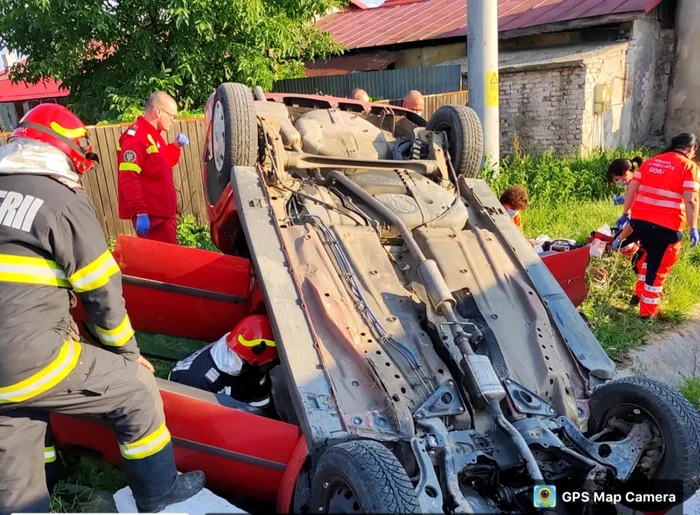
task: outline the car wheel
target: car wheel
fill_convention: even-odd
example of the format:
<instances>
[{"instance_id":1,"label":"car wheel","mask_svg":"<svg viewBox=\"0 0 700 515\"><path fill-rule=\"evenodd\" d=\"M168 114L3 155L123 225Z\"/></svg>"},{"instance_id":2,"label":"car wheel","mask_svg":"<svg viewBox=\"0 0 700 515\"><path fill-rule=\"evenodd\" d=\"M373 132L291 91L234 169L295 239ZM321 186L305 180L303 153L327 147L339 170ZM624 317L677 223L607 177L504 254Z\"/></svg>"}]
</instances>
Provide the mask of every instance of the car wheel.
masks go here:
<instances>
[{"instance_id":1,"label":"car wheel","mask_svg":"<svg viewBox=\"0 0 700 515\"><path fill-rule=\"evenodd\" d=\"M448 141L450 158L456 173L470 178L478 177L483 159L483 130L478 116L471 108L461 105L446 105L437 110L430 119L427 125L427 130L446 132Z\"/></svg>"},{"instance_id":2,"label":"car wheel","mask_svg":"<svg viewBox=\"0 0 700 515\"><path fill-rule=\"evenodd\" d=\"M341 443L330 448L321 457L313 477L311 493L311 512L316 513L420 513L420 507L414 488L403 467L396 457L385 447L377 442L364 440Z\"/></svg>"},{"instance_id":3,"label":"car wheel","mask_svg":"<svg viewBox=\"0 0 700 515\"><path fill-rule=\"evenodd\" d=\"M217 88L213 108L212 116L211 143L212 155L209 163L220 185L224 187L229 183L232 166L254 166L257 160L258 152L258 142L257 121L254 101L250 89L244 85L236 83L223 83Z\"/></svg>"},{"instance_id":4,"label":"car wheel","mask_svg":"<svg viewBox=\"0 0 700 515\"><path fill-rule=\"evenodd\" d=\"M660 382L651 379L638 377L627 377L606 384L594 391L590 399L591 416L589 423L589 432L594 434L611 427L608 423L614 418L628 423L648 422L652 428L653 440L647 447L627 484L619 488L621 493L629 492L658 494L671 493L676 494L676 502L626 502L624 495L622 504L630 508L644 512L664 510L688 499L699 487L697 480L700 469L700 415L680 393ZM601 438L597 442L621 440L626 436L616 428Z\"/></svg>"}]
</instances>

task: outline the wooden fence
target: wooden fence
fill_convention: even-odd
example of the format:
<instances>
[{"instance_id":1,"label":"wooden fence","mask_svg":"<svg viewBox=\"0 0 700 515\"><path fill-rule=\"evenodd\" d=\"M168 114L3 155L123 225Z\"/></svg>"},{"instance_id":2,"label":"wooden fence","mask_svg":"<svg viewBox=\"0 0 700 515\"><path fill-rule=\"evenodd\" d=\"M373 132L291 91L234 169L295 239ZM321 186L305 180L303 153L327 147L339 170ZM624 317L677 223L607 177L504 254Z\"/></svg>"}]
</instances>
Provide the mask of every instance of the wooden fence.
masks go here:
<instances>
[{"instance_id":1,"label":"wooden fence","mask_svg":"<svg viewBox=\"0 0 700 515\"><path fill-rule=\"evenodd\" d=\"M119 234L134 234L130 221L119 220L117 203L116 166L116 145L122 133L130 124L88 127L90 141L101 159L101 163L82 177L82 183L93 202L97 216L104 231L110 237L115 237ZM206 209L203 188L201 160L204 146L204 119L200 119L177 120L166 136L166 141L173 141L179 132L185 133L190 138L190 144L184 148L179 165L174 168L174 181L178 197L178 212L180 216L193 215L200 224L207 223ZM467 91L425 96L424 116L427 120L439 107L448 104L467 104ZM0 134L0 145L5 144L9 133ZM400 105L402 100L382 101L394 105Z\"/></svg>"}]
</instances>

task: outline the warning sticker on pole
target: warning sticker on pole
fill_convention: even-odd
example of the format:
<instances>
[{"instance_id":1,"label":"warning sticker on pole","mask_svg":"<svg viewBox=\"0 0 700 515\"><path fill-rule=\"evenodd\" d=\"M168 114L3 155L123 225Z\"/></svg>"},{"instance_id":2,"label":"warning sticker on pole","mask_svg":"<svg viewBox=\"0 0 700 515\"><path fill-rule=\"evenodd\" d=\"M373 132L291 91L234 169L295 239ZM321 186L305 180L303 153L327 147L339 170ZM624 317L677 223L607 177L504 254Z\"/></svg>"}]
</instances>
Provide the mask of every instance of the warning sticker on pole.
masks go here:
<instances>
[{"instance_id":1,"label":"warning sticker on pole","mask_svg":"<svg viewBox=\"0 0 700 515\"><path fill-rule=\"evenodd\" d=\"M485 102L487 107L497 107L499 104L499 80L498 71L493 71L491 72L486 72L485 76L486 78L486 96Z\"/></svg>"}]
</instances>

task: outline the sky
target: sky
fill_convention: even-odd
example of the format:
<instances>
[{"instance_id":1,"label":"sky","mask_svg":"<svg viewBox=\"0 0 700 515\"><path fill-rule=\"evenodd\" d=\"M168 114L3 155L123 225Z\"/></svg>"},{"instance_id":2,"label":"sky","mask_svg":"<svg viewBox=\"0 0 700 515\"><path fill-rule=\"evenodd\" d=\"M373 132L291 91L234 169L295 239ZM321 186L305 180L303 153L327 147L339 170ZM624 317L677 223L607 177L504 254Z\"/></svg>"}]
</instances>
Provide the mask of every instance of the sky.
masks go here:
<instances>
[{"instance_id":1,"label":"sky","mask_svg":"<svg viewBox=\"0 0 700 515\"><path fill-rule=\"evenodd\" d=\"M369 7L374 7L382 4L384 0L364 0L363 3Z\"/></svg>"}]
</instances>

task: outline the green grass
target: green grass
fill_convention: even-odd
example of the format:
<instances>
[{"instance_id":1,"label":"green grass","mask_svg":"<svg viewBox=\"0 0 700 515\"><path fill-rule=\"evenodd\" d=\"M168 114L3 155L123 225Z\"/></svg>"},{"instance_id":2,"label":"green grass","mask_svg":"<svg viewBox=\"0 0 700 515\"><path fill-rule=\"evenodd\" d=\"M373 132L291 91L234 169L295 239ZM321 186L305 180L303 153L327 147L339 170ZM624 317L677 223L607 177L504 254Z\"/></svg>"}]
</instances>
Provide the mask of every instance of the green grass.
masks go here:
<instances>
[{"instance_id":1,"label":"green grass","mask_svg":"<svg viewBox=\"0 0 700 515\"><path fill-rule=\"evenodd\" d=\"M119 468L87 458L78 458L61 456L68 471L68 478L57 485L51 497L51 513L75 513L90 512L99 513L105 511L108 507L102 499L94 495L96 490L113 493L127 485L126 477ZM82 492L76 493L70 485L79 485L87 489Z\"/></svg>"},{"instance_id":2,"label":"green grass","mask_svg":"<svg viewBox=\"0 0 700 515\"><path fill-rule=\"evenodd\" d=\"M143 353L163 356L170 359L149 358L156 371L155 376L162 378L167 378L169 373L175 363L173 362L181 359L204 346L206 343L193 340L143 332L137 332L137 340L139 347Z\"/></svg>"},{"instance_id":3,"label":"green grass","mask_svg":"<svg viewBox=\"0 0 700 515\"><path fill-rule=\"evenodd\" d=\"M686 378L681 385L680 390L683 395L698 409L700 410L700 377L694 377L692 378Z\"/></svg>"}]
</instances>

